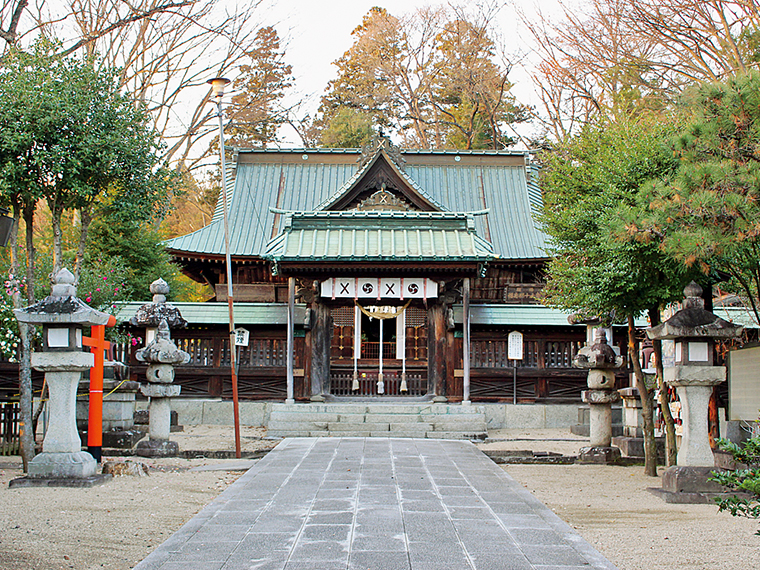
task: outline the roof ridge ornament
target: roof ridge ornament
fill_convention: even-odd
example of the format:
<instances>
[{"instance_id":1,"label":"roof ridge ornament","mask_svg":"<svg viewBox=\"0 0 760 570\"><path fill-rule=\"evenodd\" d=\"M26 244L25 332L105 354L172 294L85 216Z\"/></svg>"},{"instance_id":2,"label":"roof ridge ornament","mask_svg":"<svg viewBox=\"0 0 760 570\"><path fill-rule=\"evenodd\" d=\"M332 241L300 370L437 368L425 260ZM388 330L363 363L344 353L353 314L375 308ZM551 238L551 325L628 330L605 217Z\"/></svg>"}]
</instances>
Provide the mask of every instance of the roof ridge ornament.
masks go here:
<instances>
[{"instance_id":1,"label":"roof ridge ornament","mask_svg":"<svg viewBox=\"0 0 760 570\"><path fill-rule=\"evenodd\" d=\"M378 153L384 150L386 154L400 170L405 171L406 162L402 155L401 148L392 143L389 137L379 133L369 142L361 147L361 155L358 161L360 170L373 160Z\"/></svg>"}]
</instances>

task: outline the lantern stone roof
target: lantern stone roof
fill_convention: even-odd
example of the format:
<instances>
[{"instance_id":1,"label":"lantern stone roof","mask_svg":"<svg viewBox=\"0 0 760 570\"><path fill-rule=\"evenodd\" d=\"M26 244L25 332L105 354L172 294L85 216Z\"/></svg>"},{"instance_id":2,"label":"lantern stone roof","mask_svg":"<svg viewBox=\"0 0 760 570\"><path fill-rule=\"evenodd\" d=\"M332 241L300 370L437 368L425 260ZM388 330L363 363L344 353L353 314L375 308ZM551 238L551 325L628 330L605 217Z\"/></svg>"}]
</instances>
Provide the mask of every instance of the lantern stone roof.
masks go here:
<instances>
[{"instance_id":1,"label":"lantern stone roof","mask_svg":"<svg viewBox=\"0 0 760 570\"><path fill-rule=\"evenodd\" d=\"M35 325L66 324L88 326L108 324L114 317L107 313L99 311L89 306L76 296L76 280L74 276L68 269L64 268L56 274L50 295L37 303L20 309L14 309L14 313L19 322Z\"/></svg>"},{"instance_id":2,"label":"lantern stone roof","mask_svg":"<svg viewBox=\"0 0 760 570\"><path fill-rule=\"evenodd\" d=\"M693 281L684 290L685 298L682 309L677 312L669 319L657 326L647 329L647 336L651 339L673 339L689 337L713 338L718 339L728 339L740 336L744 327L727 321L704 309L704 301L701 297L703 289Z\"/></svg>"},{"instance_id":3,"label":"lantern stone roof","mask_svg":"<svg viewBox=\"0 0 760 570\"><path fill-rule=\"evenodd\" d=\"M169 292L169 287L165 280L159 278L151 284L150 290L153 295L152 302L141 305L129 321L132 326L157 327L165 321L170 328L183 328L187 326L187 321L183 318L179 309L172 304L166 302L166 296Z\"/></svg>"}]
</instances>

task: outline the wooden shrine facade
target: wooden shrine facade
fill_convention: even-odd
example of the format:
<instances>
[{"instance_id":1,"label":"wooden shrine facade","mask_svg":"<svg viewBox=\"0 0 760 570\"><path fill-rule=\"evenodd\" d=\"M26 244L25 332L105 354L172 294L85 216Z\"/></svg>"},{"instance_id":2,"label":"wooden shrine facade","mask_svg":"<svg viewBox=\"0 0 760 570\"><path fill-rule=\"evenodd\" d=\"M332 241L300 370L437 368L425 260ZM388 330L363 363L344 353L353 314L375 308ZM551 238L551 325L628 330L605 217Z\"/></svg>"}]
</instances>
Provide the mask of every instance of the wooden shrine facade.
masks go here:
<instances>
[{"instance_id":1,"label":"wooden shrine facade","mask_svg":"<svg viewBox=\"0 0 760 570\"><path fill-rule=\"evenodd\" d=\"M543 285L546 239L531 217L540 204L536 173L526 153L505 151L400 151L384 139L365 149L312 149L239 151L234 158L228 193L233 296L240 309L235 324L250 330L250 345L239 348L239 390L242 399L304 400L384 398L536 402L579 402L586 375L572 367L572 359L586 339L586 327L569 325L565 316L536 304ZM183 385L182 397L230 397L229 342L224 312L206 313L227 301L220 207L208 227L167 242L167 249L189 277L213 286L217 296L210 302L181 312L192 326L172 333L179 347L191 353L191 362L177 370L177 382ZM508 361L505 340L513 329L524 333L524 359ZM277 317L256 315L254 309L277 311Z\"/></svg>"}]
</instances>

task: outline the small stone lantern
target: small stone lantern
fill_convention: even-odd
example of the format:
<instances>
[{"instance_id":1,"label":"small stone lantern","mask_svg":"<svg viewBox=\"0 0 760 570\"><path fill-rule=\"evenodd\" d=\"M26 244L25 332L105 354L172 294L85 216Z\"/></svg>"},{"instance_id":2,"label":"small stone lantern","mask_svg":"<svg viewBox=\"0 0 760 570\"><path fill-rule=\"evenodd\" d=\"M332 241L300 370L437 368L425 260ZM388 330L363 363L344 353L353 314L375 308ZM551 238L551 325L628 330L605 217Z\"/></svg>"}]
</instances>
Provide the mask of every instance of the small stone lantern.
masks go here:
<instances>
[{"instance_id":1,"label":"small stone lantern","mask_svg":"<svg viewBox=\"0 0 760 570\"><path fill-rule=\"evenodd\" d=\"M623 366L623 358L617 355L607 341L606 333L601 327L594 330L594 344L583 347L574 359L574 366L589 369L587 383L589 390L582 392L582 400L590 405L590 446L582 448L579 455L579 463L614 463L620 459L621 454L619 448L611 446L612 430L612 404L621 399L615 388L615 371Z\"/></svg>"},{"instance_id":2,"label":"small stone lantern","mask_svg":"<svg viewBox=\"0 0 760 570\"><path fill-rule=\"evenodd\" d=\"M716 339L734 339L741 335L743 327L726 321L704 309L704 301L701 297L703 289L693 281L684 290L685 298L682 309L662 324L647 330L649 339L671 339L675 341L676 355L674 366L664 368L664 380L668 385L676 387L682 407L683 435L677 458L677 466L670 467L663 475L663 489L667 492L687 493L716 492L721 490L717 484L707 481L714 466L714 456L709 442L708 425L708 405L714 387L726 380L726 367L713 366L714 346Z\"/></svg>"},{"instance_id":3,"label":"small stone lantern","mask_svg":"<svg viewBox=\"0 0 760 570\"><path fill-rule=\"evenodd\" d=\"M33 368L44 372L49 391L49 423L43 443L42 453L36 456L29 465L28 480L37 479L40 485L55 479L55 484L67 485L67 479L78 485L86 485L88 480L94 483L97 463L91 454L83 451L76 423L76 393L82 373L94 366L94 354L82 351L82 330L84 326L105 325L113 319L112 315L95 310L76 297L76 279L68 269L62 269L55 277L51 295L34 305L13 310L19 322L43 326L43 352L35 352L30 356Z\"/></svg>"},{"instance_id":4,"label":"small stone lantern","mask_svg":"<svg viewBox=\"0 0 760 570\"><path fill-rule=\"evenodd\" d=\"M141 393L150 399L149 408L149 440L139 442L136 448L136 453L141 456L154 457L166 457L178 455L179 450L178 444L170 440L171 416L171 406L170 399L180 394L181 386L174 385L174 366L188 362L191 356L177 347L170 338L170 326L186 326L187 322L182 318L178 309L170 304L166 303L166 295L170 290L165 280L159 279L151 284L150 290L154 294L153 301L142 306L130 322L133 325L146 327L146 346L135 354L137 360L148 363L146 374L146 382L140 388Z\"/></svg>"}]
</instances>

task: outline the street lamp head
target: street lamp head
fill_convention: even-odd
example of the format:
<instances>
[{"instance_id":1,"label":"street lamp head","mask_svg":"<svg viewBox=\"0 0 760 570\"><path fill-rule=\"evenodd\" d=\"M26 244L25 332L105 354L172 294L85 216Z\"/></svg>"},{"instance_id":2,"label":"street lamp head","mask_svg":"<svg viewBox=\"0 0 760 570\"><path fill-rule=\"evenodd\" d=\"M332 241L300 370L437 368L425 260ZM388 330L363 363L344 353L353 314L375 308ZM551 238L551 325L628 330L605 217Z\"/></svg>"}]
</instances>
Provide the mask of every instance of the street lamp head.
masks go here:
<instances>
[{"instance_id":1,"label":"street lamp head","mask_svg":"<svg viewBox=\"0 0 760 570\"><path fill-rule=\"evenodd\" d=\"M222 77L217 77L207 81L207 83L211 85L212 92L214 97L221 98L224 94L225 87L230 83L229 79Z\"/></svg>"}]
</instances>

